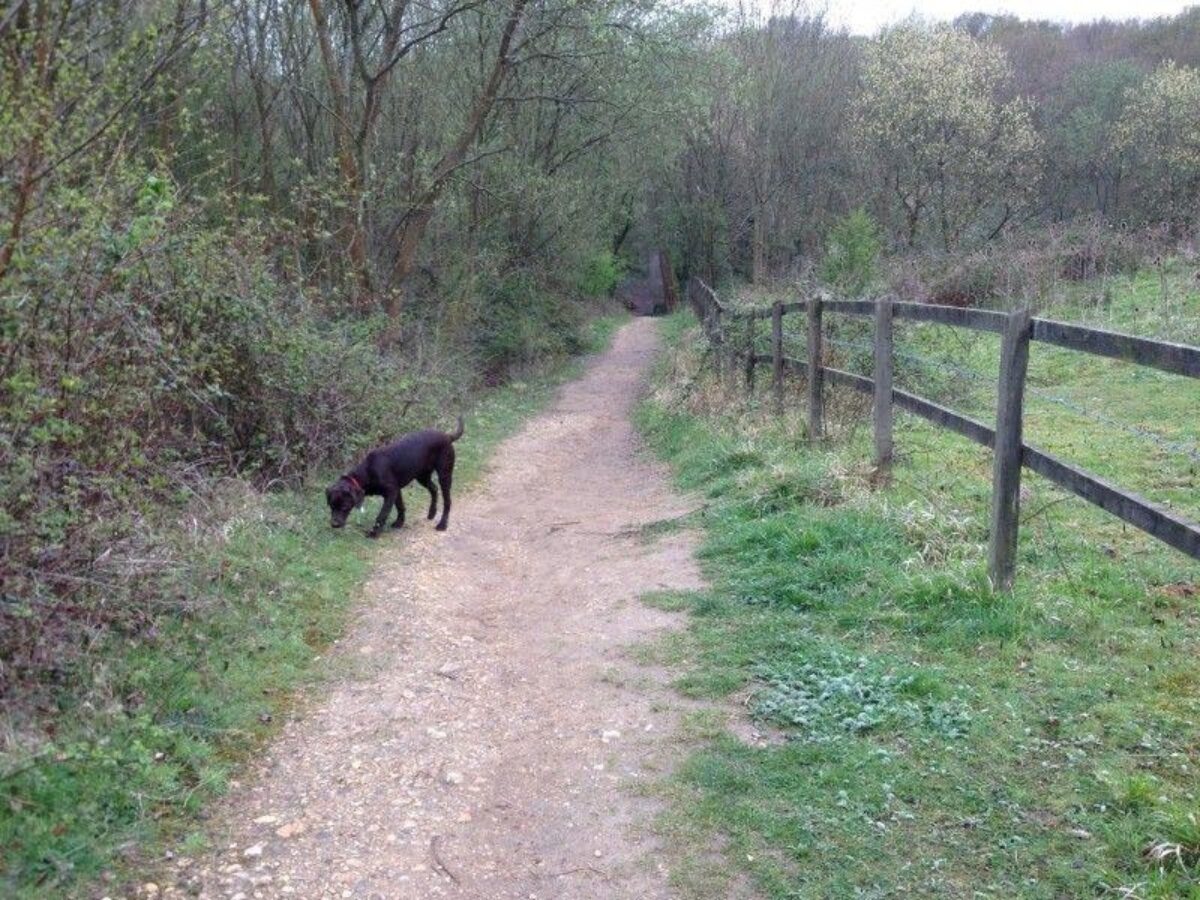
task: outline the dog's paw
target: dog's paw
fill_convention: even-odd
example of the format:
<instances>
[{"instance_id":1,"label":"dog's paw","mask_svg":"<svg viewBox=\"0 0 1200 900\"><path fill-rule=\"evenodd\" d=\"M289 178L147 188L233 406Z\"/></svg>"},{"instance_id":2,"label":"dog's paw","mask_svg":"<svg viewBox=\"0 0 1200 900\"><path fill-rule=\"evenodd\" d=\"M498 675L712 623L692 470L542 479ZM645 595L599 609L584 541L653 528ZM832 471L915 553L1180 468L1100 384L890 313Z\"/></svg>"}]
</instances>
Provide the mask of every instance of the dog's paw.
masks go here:
<instances>
[{"instance_id":1,"label":"dog's paw","mask_svg":"<svg viewBox=\"0 0 1200 900\"><path fill-rule=\"evenodd\" d=\"M441 522L436 526L436 530L441 531L446 531L449 524L445 522Z\"/></svg>"},{"instance_id":2,"label":"dog's paw","mask_svg":"<svg viewBox=\"0 0 1200 900\"><path fill-rule=\"evenodd\" d=\"M373 539L378 538L380 533L379 529L373 529L366 532L366 537Z\"/></svg>"},{"instance_id":3,"label":"dog's paw","mask_svg":"<svg viewBox=\"0 0 1200 900\"><path fill-rule=\"evenodd\" d=\"M404 521L400 520L401 521L392 522L394 523L390 526L394 529L401 529L404 525Z\"/></svg>"}]
</instances>

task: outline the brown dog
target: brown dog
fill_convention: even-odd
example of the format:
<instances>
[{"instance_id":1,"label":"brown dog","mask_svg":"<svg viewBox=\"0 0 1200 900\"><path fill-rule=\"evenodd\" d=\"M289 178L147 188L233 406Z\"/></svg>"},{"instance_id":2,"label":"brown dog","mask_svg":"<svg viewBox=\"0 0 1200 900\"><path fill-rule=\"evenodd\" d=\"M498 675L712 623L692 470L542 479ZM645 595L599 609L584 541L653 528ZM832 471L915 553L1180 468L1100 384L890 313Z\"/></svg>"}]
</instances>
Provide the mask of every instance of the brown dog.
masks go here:
<instances>
[{"instance_id":1,"label":"brown dog","mask_svg":"<svg viewBox=\"0 0 1200 900\"><path fill-rule=\"evenodd\" d=\"M437 490L431 476L436 471L443 498L442 516L436 528L441 531L446 529L451 505L451 486L455 455L453 444L464 432L464 423L460 415L457 431L451 434L431 429L408 434L393 444L371 450L356 467L333 483L326 491L333 529L343 527L350 512L362 503L366 496L382 496L383 502L369 537L378 537L394 505L398 511L392 527L399 528L404 524L405 512L401 490L415 479L429 491L431 499L427 517L431 521L437 513Z\"/></svg>"}]
</instances>

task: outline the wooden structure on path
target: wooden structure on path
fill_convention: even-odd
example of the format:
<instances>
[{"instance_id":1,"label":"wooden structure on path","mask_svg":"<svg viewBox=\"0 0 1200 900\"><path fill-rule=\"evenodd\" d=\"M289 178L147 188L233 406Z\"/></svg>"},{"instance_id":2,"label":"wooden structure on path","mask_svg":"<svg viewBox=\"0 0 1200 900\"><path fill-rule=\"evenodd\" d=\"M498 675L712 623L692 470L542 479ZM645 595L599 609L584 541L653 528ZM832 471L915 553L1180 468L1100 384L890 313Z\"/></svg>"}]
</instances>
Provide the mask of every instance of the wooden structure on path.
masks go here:
<instances>
[{"instance_id":1,"label":"wooden structure on path","mask_svg":"<svg viewBox=\"0 0 1200 900\"><path fill-rule=\"evenodd\" d=\"M629 277L619 289L618 294L629 309L637 315L648 316L668 314L678 306L678 289L668 254L665 250L658 249L649 253L645 277Z\"/></svg>"}]
</instances>

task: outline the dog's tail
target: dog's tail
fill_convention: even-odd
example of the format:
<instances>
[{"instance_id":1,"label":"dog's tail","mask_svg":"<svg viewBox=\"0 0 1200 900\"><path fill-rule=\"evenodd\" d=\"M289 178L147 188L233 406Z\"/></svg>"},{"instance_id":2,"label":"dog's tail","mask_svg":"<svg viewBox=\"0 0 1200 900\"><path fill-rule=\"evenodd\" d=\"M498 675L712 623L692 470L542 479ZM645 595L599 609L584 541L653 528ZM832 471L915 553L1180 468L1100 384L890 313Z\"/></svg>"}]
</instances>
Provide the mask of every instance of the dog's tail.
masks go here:
<instances>
[{"instance_id":1,"label":"dog's tail","mask_svg":"<svg viewBox=\"0 0 1200 900\"><path fill-rule=\"evenodd\" d=\"M464 422L463 418L460 414L457 419L457 431L449 435L449 440L453 442L459 439L464 433Z\"/></svg>"}]
</instances>

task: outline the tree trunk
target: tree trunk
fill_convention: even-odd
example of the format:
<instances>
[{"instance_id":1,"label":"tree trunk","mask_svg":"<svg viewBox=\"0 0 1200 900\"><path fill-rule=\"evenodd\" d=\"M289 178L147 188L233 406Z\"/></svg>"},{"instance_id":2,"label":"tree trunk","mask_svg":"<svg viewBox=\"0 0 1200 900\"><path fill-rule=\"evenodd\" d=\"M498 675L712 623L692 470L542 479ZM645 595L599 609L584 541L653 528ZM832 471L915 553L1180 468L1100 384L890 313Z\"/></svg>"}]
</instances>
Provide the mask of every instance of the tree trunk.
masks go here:
<instances>
[{"instance_id":1,"label":"tree trunk","mask_svg":"<svg viewBox=\"0 0 1200 900\"><path fill-rule=\"evenodd\" d=\"M346 192L347 210L344 226L348 235L347 253L359 288L368 295L372 290L372 282L368 265L362 208L364 193L363 176L357 160L355 141L349 118L350 107L347 87L341 76L330 38L328 24L322 0L309 0L321 57L336 112L332 120L337 142L339 166Z\"/></svg>"},{"instance_id":2,"label":"tree trunk","mask_svg":"<svg viewBox=\"0 0 1200 900\"><path fill-rule=\"evenodd\" d=\"M437 203L454 171L461 166L469 149L485 123L510 65L509 52L528 0L515 0L506 22L490 75L472 109L466 124L453 145L435 166L430 182L411 207L402 224L392 275L393 285L398 287L414 269L420 244L431 220ZM384 305L393 329L397 328L402 299L399 291L391 291Z\"/></svg>"},{"instance_id":3,"label":"tree trunk","mask_svg":"<svg viewBox=\"0 0 1200 900\"><path fill-rule=\"evenodd\" d=\"M762 284L766 278L766 234L765 211L763 204L759 203L755 205L752 238L752 266L751 279L754 284Z\"/></svg>"}]
</instances>

